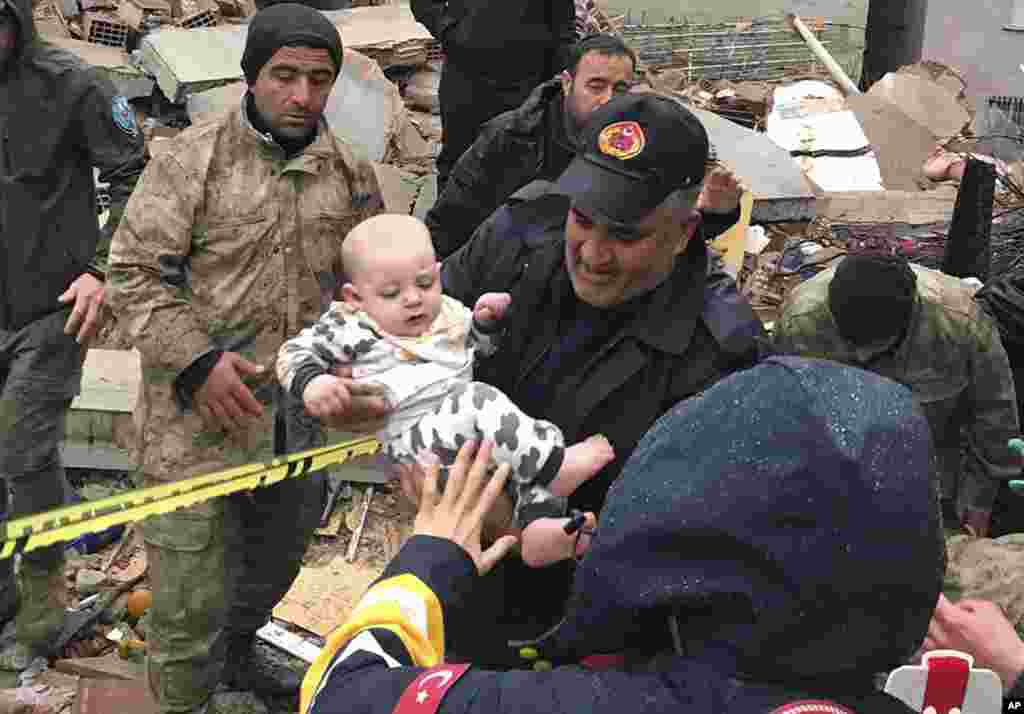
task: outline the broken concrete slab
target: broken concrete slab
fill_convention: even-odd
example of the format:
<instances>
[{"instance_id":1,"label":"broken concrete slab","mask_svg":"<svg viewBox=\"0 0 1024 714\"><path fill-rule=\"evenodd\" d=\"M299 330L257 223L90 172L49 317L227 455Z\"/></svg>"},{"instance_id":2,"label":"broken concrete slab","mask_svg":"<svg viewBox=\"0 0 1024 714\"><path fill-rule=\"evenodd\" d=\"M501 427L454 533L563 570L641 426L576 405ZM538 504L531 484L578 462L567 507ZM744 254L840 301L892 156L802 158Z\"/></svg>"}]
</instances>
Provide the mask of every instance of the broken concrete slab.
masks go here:
<instances>
[{"instance_id":1,"label":"broken concrete slab","mask_svg":"<svg viewBox=\"0 0 1024 714\"><path fill-rule=\"evenodd\" d=\"M789 153L762 134L738 125L711 112L690 107L705 126L720 162L732 169L753 192L754 202L751 220L756 223L812 221L816 214L816 201L812 188Z\"/></svg>"},{"instance_id":2,"label":"broken concrete slab","mask_svg":"<svg viewBox=\"0 0 1024 714\"><path fill-rule=\"evenodd\" d=\"M189 118L193 125L203 123L220 115L239 105L240 101L246 90L246 82L234 82L222 86L191 94L186 98L186 105Z\"/></svg>"},{"instance_id":3,"label":"broken concrete slab","mask_svg":"<svg viewBox=\"0 0 1024 714\"><path fill-rule=\"evenodd\" d=\"M168 28L144 36L140 43L140 52L143 66L153 76L164 95L173 103L183 102L188 95L242 79L240 63L248 30L246 26L218 26L188 30Z\"/></svg>"},{"instance_id":4,"label":"broken concrete slab","mask_svg":"<svg viewBox=\"0 0 1024 714\"><path fill-rule=\"evenodd\" d=\"M936 140L942 142L961 133L968 125L971 118L958 101L956 96L935 82L914 74L889 72L885 75L869 89L868 94L887 100L896 106L911 118L929 129Z\"/></svg>"},{"instance_id":5,"label":"broken concrete slab","mask_svg":"<svg viewBox=\"0 0 1024 714\"><path fill-rule=\"evenodd\" d=\"M875 154L885 188L891 190L917 190L927 183L922 171L922 166L935 145L935 140L930 130L907 115L892 103L880 97L869 94L847 96L846 104L856 117L868 140L875 149Z\"/></svg>"},{"instance_id":6,"label":"broken concrete slab","mask_svg":"<svg viewBox=\"0 0 1024 714\"><path fill-rule=\"evenodd\" d=\"M132 681L122 681L103 679L82 678L79 683L73 714L110 714L114 712L130 712L134 714L158 714L159 707L150 693L148 684L144 680Z\"/></svg>"},{"instance_id":7,"label":"broken concrete slab","mask_svg":"<svg viewBox=\"0 0 1024 714\"><path fill-rule=\"evenodd\" d=\"M357 50L373 58L384 68L397 65L412 66L423 64L427 61L429 48L434 44L434 39L426 28L415 19L408 5L397 4L354 8L337 11L328 11L324 13L337 26L344 47Z\"/></svg>"},{"instance_id":8,"label":"broken concrete slab","mask_svg":"<svg viewBox=\"0 0 1024 714\"><path fill-rule=\"evenodd\" d=\"M405 109L397 88L374 61L356 51L346 49L342 70L328 99L324 114L333 131L349 143L371 161L381 161L403 126L401 119ZM170 87L185 87L183 97L187 96L188 111L193 122L209 119L238 105L246 90L246 84L240 81L218 82L218 86L192 92L189 88L211 83L213 75L225 73L226 67L219 69L213 67L209 75L193 74L193 81L187 82L182 78L165 75L168 85L157 75L162 90L166 95ZM201 47L210 41L208 35L225 30L218 28L196 30L178 34L208 37L197 41L196 47ZM193 71L182 63L173 65L184 71ZM235 71L235 81L241 77L241 71L239 67ZM162 46L161 51L167 52L167 46Z\"/></svg>"},{"instance_id":9,"label":"broken concrete slab","mask_svg":"<svg viewBox=\"0 0 1024 714\"><path fill-rule=\"evenodd\" d=\"M949 221L952 217L957 195L956 186L944 185L929 191L907 191L851 192L827 194L819 201L818 215L834 223L906 223L912 225L921 225Z\"/></svg>"},{"instance_id":10,"label":"broken concrete slab","mask_svg":"<svg viewBox=\"0 0 1024 714\"><path fill-rule=\"evenodd\" d=\"M372 165L376 174L384 198L385 210L390 213L410 214L417 195L416 177L394 166L374 162Z\"/></svg>"}]
</instances>

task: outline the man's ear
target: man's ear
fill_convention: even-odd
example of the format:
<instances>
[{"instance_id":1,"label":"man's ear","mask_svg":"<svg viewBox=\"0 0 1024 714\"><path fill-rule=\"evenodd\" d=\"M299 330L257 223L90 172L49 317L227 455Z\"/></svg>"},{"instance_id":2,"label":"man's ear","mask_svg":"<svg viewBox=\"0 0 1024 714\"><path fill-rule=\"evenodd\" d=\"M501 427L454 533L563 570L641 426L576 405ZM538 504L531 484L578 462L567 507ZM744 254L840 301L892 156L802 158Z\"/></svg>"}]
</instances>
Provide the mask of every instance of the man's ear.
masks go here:
<instances>
[{"instance_id":1,"label":"man's ear","mask_svg":"<svg viewBox=\"0 0 1024 714\"><path fill-rule=\"evenodd\" d=\"M442 265L441 261L436 261L434 267L434 273L436 279L440 279Z\"/></svg>"},{"instance_id":2,"label":"man's ear","mask_svg":"<svg viewBox=\"0 0 1024 714\"><path fill-rule=\"evenodd\" d=\"M700 211L693 208L682 222L680 227L681 233L675 252L676 256L684 253L690 241L696 234L702 221L702 215Z\"/></svg>"},{"instance_id":3,"label":"man's ear","mask_svg":"<svg viewBox=\"0 0 1024 714\"><path fill-rule=\"evenodd\" d=\"M568 70L563 70L559 75L561 82L562 91L565 96L569 96L571 93L571 87L573 78Z\"/></svg>"},{"instance_id":4,"label":"man's ear","mask_svg":"<svg viewBox=\"0 0 1024 714\"><path fill-rule=\"evenodd\" d=\"M345 283L342 285L341 292L342 298L345 302L353 305L359 308L362 304L362 298L358 291L352 283Z\"/></svg>"}]
</instances>

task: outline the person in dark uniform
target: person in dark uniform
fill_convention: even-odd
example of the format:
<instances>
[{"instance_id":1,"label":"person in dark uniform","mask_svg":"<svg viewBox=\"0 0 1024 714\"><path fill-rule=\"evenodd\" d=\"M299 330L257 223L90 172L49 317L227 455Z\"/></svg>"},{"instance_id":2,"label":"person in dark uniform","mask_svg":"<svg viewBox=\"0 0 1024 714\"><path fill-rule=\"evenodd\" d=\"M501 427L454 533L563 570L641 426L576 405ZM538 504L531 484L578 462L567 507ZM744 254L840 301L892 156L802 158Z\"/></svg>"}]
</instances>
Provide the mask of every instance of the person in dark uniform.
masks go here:
<instances>
[{"instance_id":1,"label":"person in dark uniform","mask_svg":"<svg viewBox=\"0 0 1024 714\"><path fill-rule=\"evenodd\" d=\"M469 305L486 292L510 292L511 304L500 318L499 348L493 356L477 361L475 378L503 391L530 412L557 425L571 442L592 434L603 434L613 446L616 458L569 497L570 508L599 513L608 489L646 430L677 402L699 392L726 375L754 364L761 355L765 331L748 303L736 293L734 281L718 272L709 277L709 253L696 204L702 191L709 146L706 130L692 113L675 100L652 94L630 94L616 97L594 112L581 140L582 150L554 185L532 182L483 224L467 244L442 264L444 291ZM519 559L508 559L477 585L486 593L473 602L479 619L455 624L447 630L454 653L481 666L512 667L523 664L508 640L533 638L553 624L562 613L571 574L568 562L540 569L529 568ZM415 500L417 476L406 472L404 489Z\"/></svg>"},{"instance_id":2,"label":"person in dark uniform","mask_svg":"<svg viewBox=\"0 0 1024 714\"><path fill-rule=\"evenodd\" d=\"M67 488L58 447L64 436L66 410L79 389L85 346L98 328L104 296L104 277L110 238L146 161L143 138L127 99L118 95L111 81L69 53L40 41L34 26L31 0L0 0L0 256L0 480L0 518L7 519L63 505ZM46 652L62 623L66 600L61 544L25 553L20 566L20 609L12 559L0 561L0 621L16 616L18 644L0 655L0 666L15 669L26 667L31 654ZM108 221L102 231L98 222L94 167L100 169L99 180L108 184L111 201ZM14 501L7 503L8 486Z\"/></svg>"},{"instance_id":3,"label":"person in dark uniform","mask_svg":"<svg viewBox=\"0 0 1024 714\"><path fill-rule=\"evenodd\" d=\"M551 78L568 64L571 47L576 42L574 1L569 0L411 0L411 11L442 45L446 56L439 87L442 128L442 149L437 159L438 191L440 195L456 162L475 140L483 123L503 112L519 107L537 85Z\"/></svg>"}]
</instances>

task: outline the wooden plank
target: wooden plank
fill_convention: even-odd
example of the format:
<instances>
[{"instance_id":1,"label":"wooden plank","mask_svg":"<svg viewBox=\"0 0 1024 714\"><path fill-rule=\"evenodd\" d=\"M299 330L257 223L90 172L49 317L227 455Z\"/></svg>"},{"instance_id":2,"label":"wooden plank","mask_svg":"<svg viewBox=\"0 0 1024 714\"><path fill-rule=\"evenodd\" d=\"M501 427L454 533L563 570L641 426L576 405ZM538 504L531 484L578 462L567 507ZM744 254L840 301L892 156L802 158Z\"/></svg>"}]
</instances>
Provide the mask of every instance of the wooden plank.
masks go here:
<instances>
[{"instance_id":1,"label":"wooden plank","mask_svg":"<svg viewBox=\"0 0 1024 714\"><path fill-rule=\"evenodd\" d=\"M141 381L141 367L138 353L133 350L90 349L84 362L81 394L71 404L71 410L86 410L130 413L134 410Z\"/></svg>"},{"instance_id":2,"label":"wooden plank","mask_svg":"<svg viewBox=\"0 0 1024 714\"><path fill-rule=\"evenodd\" d=\"M127 681L137 680L145 682L144 665L123 659L116 652L100 657L65 659L58 659L54 666L59 672L92 679L111 679Z\"/></svg>"},{"instance_id":3,"label":"wooden plank","mask_svg":"<svg viewBox=\"0 0 1024 714\"><path fill-rule=\"evenodd\" d=\"M359 562L345 563L345 554L339 552L329 561L321 567L304 566L289 591L273 611L274 617L324 637L345 621L358 601L372 582L380 575L381 568L368 566Z\"/></svg>"}]
</instances>

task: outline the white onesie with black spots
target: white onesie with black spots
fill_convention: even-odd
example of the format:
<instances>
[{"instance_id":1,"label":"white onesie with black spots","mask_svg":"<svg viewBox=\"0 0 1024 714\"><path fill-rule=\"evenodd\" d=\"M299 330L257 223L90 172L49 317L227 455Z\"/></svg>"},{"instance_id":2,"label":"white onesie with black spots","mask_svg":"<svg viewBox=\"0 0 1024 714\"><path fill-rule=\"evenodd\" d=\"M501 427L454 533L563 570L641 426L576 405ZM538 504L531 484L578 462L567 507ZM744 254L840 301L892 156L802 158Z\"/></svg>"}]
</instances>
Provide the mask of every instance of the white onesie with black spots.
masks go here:
<instances>
[{"instance_id":1,"label":"white onesie with black spots","mask_svg":"<svg viewBox=\"0 0 1024 714\"><path fill-rule=\"evenodd\" d=\"M473 326L472 311L453 298L443 295L441 313L422 337L399 337L383 332L369 316L342 302L335 302L315 324L281 346L276 368L281 385L299 399L310 380L340 365L351 366L356 382L384 385L393 409L383 429L376 433L388 456L400 463L412 463L424 449L435 454L443 465L451 465L460 446L469 439L494 441L493 458L500 463L508 463L512 469L508 485L515 504L515 522L520 528L538 517L565 515L566 499L554 496L547 487L562 464L565 440L560 429L549 422L528 417L498 389L472 380L474 351L493 350L491 340Z\"/></svg>"}]
</instances>

